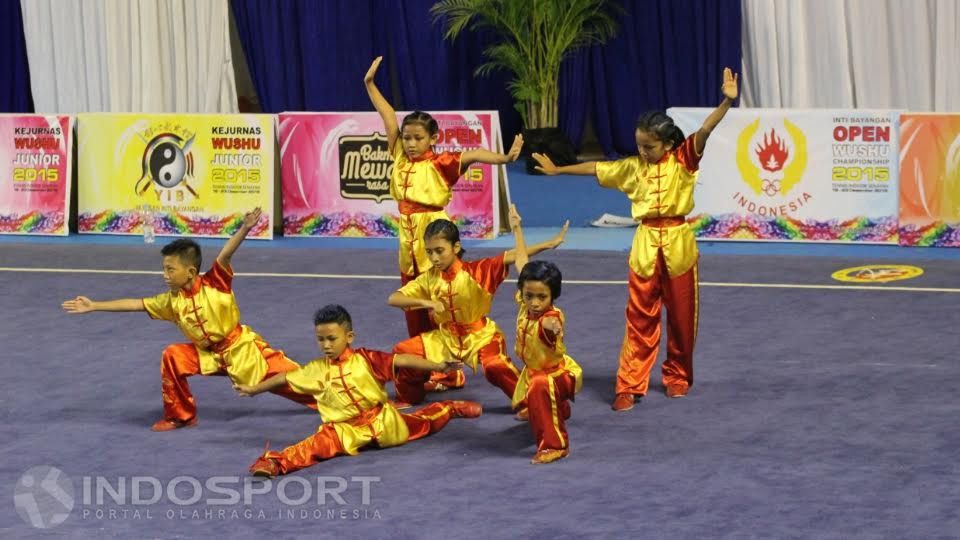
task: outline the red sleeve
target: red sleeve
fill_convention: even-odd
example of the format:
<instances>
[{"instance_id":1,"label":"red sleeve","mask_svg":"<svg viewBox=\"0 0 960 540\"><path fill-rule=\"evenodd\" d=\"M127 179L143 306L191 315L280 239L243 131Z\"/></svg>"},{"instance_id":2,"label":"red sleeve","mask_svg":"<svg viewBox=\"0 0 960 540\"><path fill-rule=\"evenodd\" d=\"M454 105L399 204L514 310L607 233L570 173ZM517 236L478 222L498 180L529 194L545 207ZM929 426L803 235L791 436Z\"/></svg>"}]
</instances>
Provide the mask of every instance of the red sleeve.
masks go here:
<instances>
[{"instance_id":1,"label":"red sleeve","mask_svg":"<svg viewBox=\"0 0 960 540\"><path fill-rule=\"evenodd\" d=\"M440 174L448 185L452 187L458 180L461 175L460 167L461 165L461 152L451 152L447 151L435 156L432 161L436 169Z\"/></svg>"},{"instance_id":2,"label":"red sleeve","mask_svg":"<svg viewBox=\"0 0 960 540\"><path fill-rule=\"evenodd\" d=\"M231 292L233 273L232 269L222 267L216 259L212 267L202 278L203 284L214 288L222 292L227 293Z\"/></svg>"},{"instance_id":3,"label":"red sleeve","mask_svg":"<svg viewBox=\"0 0 960 540\"><path fill-rule=\"evenodd\" d=\"M380 383L384 384L389 381L394 380L394 354L380 351L365 349L356 350L366 359L374 376Z\"/></svg>"},{"instance_id":4,"label":"red sleeve","mask_svg":"<svg viewBox=\"0 0 960 540\"><path fill-rule=\"evenodd\" d=\"M463 262L464 268L478 284L491 294L495 292L499 285L504 281L507 276L509 271L508 267L504 264L504 255L502 252L499 256L486 258L475 261Z\"/></svg>"},{"instance_id":5,"label":"red sleeve","mask_svg":"<svg viewBox=\"0 0 960 540\"><path fill-rule=\"evenodd\" d=\"M689 172L695 172L699 169L699 165L702 154L697 154L695 144L696 131L687 137L675 151L678 159Z\"/></svg>"},{"instance_id":6,"label":"red sleeve","mask_svg":"<svg viewBox=\"0 0 960 540\"><path fill-rule=\"evenodd\" d=\"M562 330L562 319L559 312L554 310L552 310L544 313L541 317L538 324L538 335L542 342L551 347L556 347L556 335L553 335L546 331L542 323L545 318L549 318L551 317L561 321L561 332Z\"/></svg>"}]
</instances>

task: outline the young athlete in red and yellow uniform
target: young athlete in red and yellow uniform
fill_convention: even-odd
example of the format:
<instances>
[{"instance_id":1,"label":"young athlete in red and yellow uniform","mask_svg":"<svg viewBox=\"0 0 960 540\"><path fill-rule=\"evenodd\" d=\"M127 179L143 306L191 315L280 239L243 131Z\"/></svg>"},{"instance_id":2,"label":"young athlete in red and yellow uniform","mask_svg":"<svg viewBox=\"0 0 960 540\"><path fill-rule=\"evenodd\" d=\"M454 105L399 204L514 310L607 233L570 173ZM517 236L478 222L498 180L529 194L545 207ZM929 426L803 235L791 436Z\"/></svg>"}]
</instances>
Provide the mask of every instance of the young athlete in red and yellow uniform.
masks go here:
<instances>
[{"instance_id":1,"label":"young athlete in red and yellow uniform","mask_svg":"<svg viewBox=\"0 0 960 540\"><path fill-rule=\"evenodd\" d=\"M563 312L553 304L561 292L562 276L558 266L548 261L529 261L522 230L520 217L515 207L511 206L510 220L515 239L516 267L519 272L517 296L518 312L516 330L515 353L524 364L512 401L513 409L519 409L518 418L529 420L537 446L532 464L545 464L566 457L569 452L569 442L565 423L571 413L570 402L581 388L583 379L581 367L567 354L564 339L565 318Z\"/></svg>"},{"instance_id":2,"label":"young athlete in red and yellow uniform","mask_svg":"<svg viewBox=\"0 0 960 540\"><path fill-rule=\"evenodd\" d=\"M362 448L372 445L383 448L401 445L439 431L454 417L474 418L481 415L482 409L478 403L463 401L448 401L433 403L412 414L401 414L388 400L384 384L393 379L395 368L438 370L460 369L460 362L445 362L439 365L414 355L396 354L351 347L354 337L351 316L341 305L329 305L319 309L314 318L317 342L324 356L294 371L279 374L256 385L234 385L240 395L251 396L285 386L315 401L323 423L315 434L278 452L267 450L250 468L252 475L272 477L295 471L339 455L356 455Z\"/></svg>"},{"instance_id":3,"label":"young athlete in red and yellow uniform","mask_svg":"<svg viewBox=\"0 0 960 540\"><path fill-rule=\"evenodd\" d=\"M151 318L171 321L191 342L171 345L164 349L161 360L163 418L152 425L153 431L165 431L197 425L197 407L186 378L196 375L212 375L227 376L235 383L254 384L281 372L297 369L299 365L285 356L282 351L271 348L268 343L248 326L240 324L240 313L232 288L233 272L230 258L262 216L258 208L245 215L242 224L221 250L209 272L199 276L199 269L202 263L200 245L189 239L177 239L162 248L163 277L170 290L149 298L97 301L81 296L63 303L63 308L72 313L85 313L93 311L146 311ZM274 393L315 409L313 401L291 391L288 387L281 386L274 389Z\"/></svg>"},{"instance_id":4,"label":"young athlete in red and yellow uniform","mask_svg":"<svg viewBox=\"0 0 960 540\"><path fill-rule=\"evenodd\" d=\"M665 305L667 312L667 357L662 366L662 375L667 397L684 397L693 383L693 354L699 315L699 298L697 268L698 251L694 235L684 218L694 207L693 196L699 165L708 137L732 105L738 94L737 78L728 67L724 71L722 87L723 101L706 119L698 131L687 138L668 115L659 111L646 112L638 121L635 134L639 155L609 162L589 162L557 168L547 156L539 154L532 155L541 165L537 168L546 174L575 174L596 176L601 186L624 192L632 202L632 216L638 223L629 258L629 277L625 335L622 346L612 408L618 412L633 408L636 397L646 395L651 371L657 359L661 334L661 308Z\"/></svg>"}]
</instances>

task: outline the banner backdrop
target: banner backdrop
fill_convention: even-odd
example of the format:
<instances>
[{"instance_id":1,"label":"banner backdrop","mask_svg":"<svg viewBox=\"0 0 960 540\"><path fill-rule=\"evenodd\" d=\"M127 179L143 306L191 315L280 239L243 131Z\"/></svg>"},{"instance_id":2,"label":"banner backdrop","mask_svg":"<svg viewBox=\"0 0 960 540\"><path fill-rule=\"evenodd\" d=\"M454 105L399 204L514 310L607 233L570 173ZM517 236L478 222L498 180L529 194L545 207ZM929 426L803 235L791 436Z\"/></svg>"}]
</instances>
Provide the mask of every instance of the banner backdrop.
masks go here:
<instances>
[{"instance_id":1,"label":"banner backdrop","mask_svg":"<svg viewBox=\"0 0 960 540\"><path fill-rule=\"evenodd\" d=\"M78 231L84 233L140 234L143 215L152 216L156 235L222 237L230 236L241 224L244 213L259 205L264 215L249 237L272 239L274 164L274 121L271 115L92 114L80 114L78 118Z\"/></svg>"},{"instance_id":2,"label":"banner backdrop","mask_svg":"<svg viewBox=\"0 0 960 540\"><path fill-rule=\"evenodd\" d=\"M68 235L67 220L69 210L71 179L72 129L72 118L66 116L16 115L0 115L0 234Z\"/></svg>"},{"instance_id":3,"label":"banner backdrop","mask_svg":"<svg viewBox=\"0 0 960 540\"><path fill-rule=\"evenodd\" d=\"M896 243L898 238L898 112L885 110L809 110L731 109L709 138L700 168L695 194L696 205L688 220L699 238L752 240ZM686 135L697 131L712 109L671 108L668 113Z\"/></svg>"},{"instance_id":4,"label":"banner backdrop","mask_svg":"<svg viewBox=\"0 0 960 540\"><path fill-rule=\"evenodd\" d=\"M292 236L361 237L396 237L399 215L396 202L390 197L389 184L393 161L387 149L387 141L380 116L374 112L356 113L280 113L279 118L284 235ZM486 164L473 164L453 187L454 195L446 210L465 238L494 238L499 228L499 200L500 168ZM431 112L438 122L440 138L434 148L437 152L482 148L501 152L501 138L499 118L497 111ZM406 113L397 113L399 122Z\"/></svg>"},{"instance_id":5,"label":"banner backdrop","mask_svg":"<svg viewBox=\"0 0 960 540\"><path fill-rule=\"evenodd\" d=\"M902 114L901 119L901 138L900 243L904 245L919 246L960 247L960 114Z\"/></svg>"}]
</instances>

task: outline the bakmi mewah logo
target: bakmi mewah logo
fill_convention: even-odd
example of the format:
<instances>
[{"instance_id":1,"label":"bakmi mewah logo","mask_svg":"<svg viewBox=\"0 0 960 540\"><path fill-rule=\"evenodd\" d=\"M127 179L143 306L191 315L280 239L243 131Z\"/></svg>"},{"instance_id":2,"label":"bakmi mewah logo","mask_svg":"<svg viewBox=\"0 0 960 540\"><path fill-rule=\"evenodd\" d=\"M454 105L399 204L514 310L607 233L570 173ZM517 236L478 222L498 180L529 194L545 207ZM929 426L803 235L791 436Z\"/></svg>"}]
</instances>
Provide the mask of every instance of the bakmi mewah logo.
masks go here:
<instances>
[{"instance_id":1,"label":"bakmi mewah logo","mask_svg":"<svg viewBox=\"0 0 960 540\"><path fill-rule=\"evenodd\" d=\"M883 283L909 279L917 277L923 274L923 270L918 267L906 265L899 265L890 264L886 265L868 265L842 269L835 272L831 275L832 278L839 281L851 283Z\"/></svg>"},{"instance_id":2,"label":"bakmi mewah logo","mask_svg":"<svg viewBox=\"0 0 960 540\"><path fill-rule=\"evenodd\" d=\"M188 199L187 192L194 198L200 198L190 182L193 178L193 157L191 149L196 134L192 134L187 138L171 133L161 133L148 141L142 157L142 174L135 186L135 192L141 198L153 187L160 201L171 203L181 202Z\"/></svg>"}]
</instances>

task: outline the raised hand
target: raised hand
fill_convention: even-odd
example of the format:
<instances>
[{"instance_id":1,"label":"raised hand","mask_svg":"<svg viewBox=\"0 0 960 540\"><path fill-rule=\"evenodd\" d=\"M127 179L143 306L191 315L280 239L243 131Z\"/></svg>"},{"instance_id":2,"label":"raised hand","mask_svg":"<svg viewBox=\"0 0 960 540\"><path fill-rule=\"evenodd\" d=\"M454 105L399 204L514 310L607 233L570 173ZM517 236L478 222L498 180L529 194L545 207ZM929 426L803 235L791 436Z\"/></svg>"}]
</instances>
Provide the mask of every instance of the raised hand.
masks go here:
<instances>
[{"instance_id":1,"label":"raised hand","mask_svg":"<svg viewBox=\"0 0 960 540\"><path fill-rule=\"evenodd\" d=\"M82 296L77 296L75 299L66 301L62 303L62 308L69 313L79 314L91 312L95 310L93 306L93 301L86 297Z\"/></svg>"},{"instance_id":2,"label":"raised hand","mask_svg":"<svg viewBox=\"0 0 960 540\"><path fill-rule=\"evenodd\" d=\"M521 226L521 217L518 212L516 208L515 204L511 204L509 207L508 217L509 215L509 223L511 226L511 230Z\"/></svg>"},{"instance_id":3,"label":"raised hand","mask_svg":"<svg viewBox=\"0 0 960 540\"><path fill-rule=\"evenodd\" d=\"M532 156L539 165L535 167L535 169L547 175L554 175L558 174L556 166L548 156L538 153L533 153Z\"/></svg>"},{"instance_id":4,"label":"raised hand","mask_svg":"<svg viewBox=\"0 0 960 540\"><path fill-rule=\"evenodd\" d=\"M365 84L373 82L375 75L383 57L378 55L373 61L370 67L364 77L364 82Z\"/></svg>"},{"instance_id":5,"label":"raised hand","mask_svg":"<svg viewBox=\"0 0 960 540\"><path fill-rule=\"evenodd\" d=\"M514 162L519 158L524 142L522 134L515 135L515 137L511 147L507 154L509 162Z\"/></svg>"},{"instance_id":6,"label":"raised hand","mask_svg":"<svg viewBox=\"0 0 960 540\"><path fill-rule=\"evenodd\" d=\"M243 220L243 225L247 230L251 230L259 221L262 215L262 211L260 207L256 207L255 209L251 211L246 213Z\"/></svg>"},{"instance_id":7,"label":"raised hand","mask_svg":"<svg viewBox=\"0 0 960 540\"><path fill-rule=\"evenodd\" d=\"M561 245L565 241L565 237L567 233L569 226L569 220L566 220L560 231L554 238L550 240L550 244L551 248L555 248Z\"/></svg>"},{"instance_id":8,"label":"raised hand","mask_svg":"<svg viewBox=\"0 0 960 540\"><path fill-rule=\"evenodd\" d=\"M723 73L722 94L727 98L733 100L737 98L738 94L738 74L733 73L730 68L725 68Z\"/></svg>"}]
</instances>

